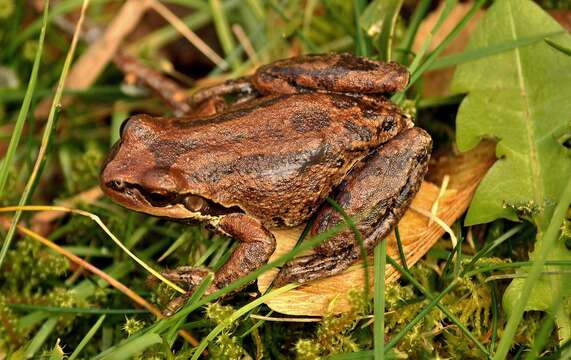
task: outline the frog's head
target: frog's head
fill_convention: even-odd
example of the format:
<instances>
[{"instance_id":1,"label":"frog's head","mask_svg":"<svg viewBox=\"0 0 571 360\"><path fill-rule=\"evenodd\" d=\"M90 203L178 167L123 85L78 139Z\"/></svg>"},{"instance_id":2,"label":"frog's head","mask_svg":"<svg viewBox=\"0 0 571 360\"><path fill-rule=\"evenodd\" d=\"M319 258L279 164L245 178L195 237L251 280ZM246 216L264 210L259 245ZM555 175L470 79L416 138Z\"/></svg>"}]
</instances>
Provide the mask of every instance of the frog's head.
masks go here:
<instances>
[{"instance_id":1,"label":"frog's head","mask_svg":"<svg viewBox=\"0 0 571 360\"><path fill-rule=\"evenodd\" d=\"M103 165L100 175L100 185L103 191L116 202L123 206L133 210L163 217L198 220L214 223L219 220L220 211L212 211L213 204L205 197L191 193L190 187L182 173L165 160L174 155L168 145L167 135L170 129L164 127L162 120L145 115L138 115L130 118L123 123L120 130L121 136L120 140L115 144Z\"/></svg>"}]
</instances>

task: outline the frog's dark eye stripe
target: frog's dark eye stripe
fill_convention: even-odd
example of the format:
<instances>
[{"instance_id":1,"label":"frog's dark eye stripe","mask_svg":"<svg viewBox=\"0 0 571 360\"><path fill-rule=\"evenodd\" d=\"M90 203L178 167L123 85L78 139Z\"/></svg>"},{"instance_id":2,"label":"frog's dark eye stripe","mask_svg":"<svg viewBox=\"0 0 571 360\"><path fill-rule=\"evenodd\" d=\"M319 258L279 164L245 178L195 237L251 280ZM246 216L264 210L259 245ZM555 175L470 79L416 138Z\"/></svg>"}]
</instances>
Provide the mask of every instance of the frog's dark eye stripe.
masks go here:
<instances>
[{"instance_id":1,"label":"frog's dark eye stripe","mask_svg":"<svg viewBox=\"0 0 571 360\"><path fill-rule=\"evenodd\" d=\"M147 192L145 197L153 206L162 207L173 204L177 203L178 197L179 197L176 193L162 192Z\"/></svg>"},{"instance_id":2,"label":"frog's dark eye stripe","mask_svg":"<svg viewBox=\"0 0 571 360\"><path fill-rule=\"evenodd\" d=\"M163 207L174 204L179 203L181 199L181 195L177 193L158 190L149 191L137 184L133 184L119 181L113 181L109 183L109 186L116 190L120 192L129 193L132 189L136 189L152 206L159 207Z\"/></svg>"}]
</instances>

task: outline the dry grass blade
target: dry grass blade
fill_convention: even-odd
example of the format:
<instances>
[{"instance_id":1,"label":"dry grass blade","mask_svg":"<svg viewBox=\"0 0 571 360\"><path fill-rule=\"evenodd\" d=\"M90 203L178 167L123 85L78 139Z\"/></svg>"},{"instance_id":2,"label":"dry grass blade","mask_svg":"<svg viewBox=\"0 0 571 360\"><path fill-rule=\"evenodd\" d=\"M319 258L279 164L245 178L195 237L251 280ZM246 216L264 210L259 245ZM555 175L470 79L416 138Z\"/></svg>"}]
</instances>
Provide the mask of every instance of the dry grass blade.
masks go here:
<instances>
[{"instance_id":1,"label":"dry grass blade","mask_svg":"<svg viewBox=\"0 0 571 360\"><path fill-rule=\"evenodd\" d=\"M217 66L223 69L227 69L228 65L218 54L199 37L179 18L165 6L157 0L148 0L149 5L166 20L175 28L194 46L199 50L210 60Z\"/></svg>"},{"instance_id":2,"label":"dry grass blade","mask_svg":"<svg viewBox=\"0 0 571 360\"><path fill-rule=\"evenodd\" d=\"M247 35L239 24L232 25L232 30L238 40L244 49L244 50L248 57L251 61L254 67L257 67L259 64L259 60L256 52L250 40Z\"/></svg>"},{"instance_id":3,"label":"dry grass blade","mask_svg":"<svg viewBox=\"0 0 571 360\"><path fill-rule=\"evenodd\" d=\"M420 214L412 209L406 212L399 224L400 235L408 265L411 266L420 260L445 232L436 222L428 226L430 211L441 189L434 183L441 183L445 174L452 174L447 190L439 202L437 217L447 225L451 224L463 214L469 203L478 184L495 160L493 144L485 143L474 150L454 158L442 157L432 163L429 175L423 183L410 208L420 209L425 215ZM322 316L331 304L330 310L334 312L343 312L350 308L348 291L364 285L364 275L362 262L355 264L343 274L319 280L299 287L269 301L267 305L273 310L290 315L307 316ZM278 242L278 247L270 261L289 251L296 243L302 228L274 231ZM258 286L263 293L277 272L276 270L263 274L258 280ZM395 237L392 233L387 240L388 255L398 259L398 250ZM392 266L386 266L386 281L392 282L398 279L400 275Z\"/></svg>"}]
</instances>

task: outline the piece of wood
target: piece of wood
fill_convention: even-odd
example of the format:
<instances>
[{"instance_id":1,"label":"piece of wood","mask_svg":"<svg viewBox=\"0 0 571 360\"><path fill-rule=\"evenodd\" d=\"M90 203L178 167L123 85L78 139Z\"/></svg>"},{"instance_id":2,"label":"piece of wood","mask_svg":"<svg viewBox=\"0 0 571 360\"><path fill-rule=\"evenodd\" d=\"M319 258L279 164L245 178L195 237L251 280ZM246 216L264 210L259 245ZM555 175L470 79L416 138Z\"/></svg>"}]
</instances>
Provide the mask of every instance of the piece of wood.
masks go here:
<instances>
[{"instance_id":1,"label":"piece of wood","mask_svg":"<svg viewBox=\"0 0 571 360\"><path fill-rule=\"evenodd\" d=\"M410 267L420 260L445 232L439 225L433 222L429 225L429 219L413 209L421 209L430 212L432 205L438 196L440 180L447 174L451 177L448 189L440 200L437 216L449 225L458 219L466 210L479 183L487 171L495 161L494 145L490 143L482 143L478 148L455 157L448 156L438 157L436 161L432 161L427 179L423 183L409 210L405 214L398 226L408 267ZM362 288L364 284L364 270L362 262L358 262L342 274L308 283L269 300L266 304L275 311L289 315L322 316L326 311L342 312L350 308L348 295L349 290ZM294 246L304 226L302 226L292 229L274 231L278 243L277 248L270 261L274 260L288 251ZM275 269L261 275L258 280L258 287L261 292L265 291L279 270ZM387 240L387 253L397 261L399 257L397 245L393 232ZM395 282L401 275L391 266L386 267L386 282ZM369 264L371 296L373 293L373 257L369 256Z\"/></svg>"}]
</instances>

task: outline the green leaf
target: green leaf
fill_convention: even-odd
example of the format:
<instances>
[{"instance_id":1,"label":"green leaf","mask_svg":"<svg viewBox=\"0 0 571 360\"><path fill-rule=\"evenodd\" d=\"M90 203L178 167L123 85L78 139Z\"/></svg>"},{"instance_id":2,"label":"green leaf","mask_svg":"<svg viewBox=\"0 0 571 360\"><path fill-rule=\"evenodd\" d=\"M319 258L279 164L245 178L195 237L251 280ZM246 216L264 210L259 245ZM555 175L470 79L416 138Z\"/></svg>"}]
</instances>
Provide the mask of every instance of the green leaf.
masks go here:
<instances>
[{"instance_id":1,"label":"green leaf","mask_svg":"<svg viewBox=\"0 0 571 360\"><path fill-rule=\"evenodd\" d=\"M523 277L514 280L507 289L503 301L506 311L511 312L506 338L514 334L524 311L533 310L548 311L557 298L571 295L567 289L571 276L556 268L543 265L546 260L571 260L571 254L562 241L555 241L556 234L552 231L561 225L554 222L548 236L544 236L553 217L555 206L560 200L571 174L571 158L565 141L561 141L571 130L571 58L543 42L536 42L461 65L456 70L451 88L454 93L467 93L457 114L457 143L462 152L476 146L484 137L497 139L496 153L499 159L489 171L477 190L466 218L467 225L489 222L499 218L514 220L524 218L533 222L538 230L535 251L530 257L535 263L531 270L517 272ZM560 46L566 48L571 47L571 37L568 33L554 34L563 30L560 25L531 0L498 0L490 8L472 35L467 51L475 51L546 34ZM568 337L571 330L563 318L569 318L569 314L556 314L560 338ZM509 349L510 342L502 338L496 357L501 358Z\"/></svg>"},{"instance_id":2,"label":"green leaf","mask_svg":"<svg viewBox=\"0 0 571 360\"><path fill-rule=\"evenodd\" d=\"M465 220L468 225L489 222L498 218L519 219L513 207L519 207L524 213L527 209L540 229L547 227L554 206L567 180L571 175L571 159L566 148L556 139L571 129L571 59L543 42L538 42L458 66L451 87L454 93L469 93L461 104L457 117L457 140L460 150L465 151L475 147L483 137L492 137L498 140L496 151L499 159L490 170L478 188ZM502 0L494 3L473 34L467 50L472 51L562 30L561 26L538 6L528 0ZM552 36L562 46L571 47L571 37L566 33Z\"/></svg>"}]
</instances>

